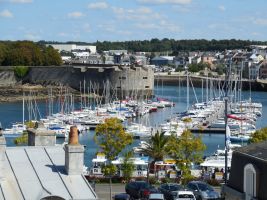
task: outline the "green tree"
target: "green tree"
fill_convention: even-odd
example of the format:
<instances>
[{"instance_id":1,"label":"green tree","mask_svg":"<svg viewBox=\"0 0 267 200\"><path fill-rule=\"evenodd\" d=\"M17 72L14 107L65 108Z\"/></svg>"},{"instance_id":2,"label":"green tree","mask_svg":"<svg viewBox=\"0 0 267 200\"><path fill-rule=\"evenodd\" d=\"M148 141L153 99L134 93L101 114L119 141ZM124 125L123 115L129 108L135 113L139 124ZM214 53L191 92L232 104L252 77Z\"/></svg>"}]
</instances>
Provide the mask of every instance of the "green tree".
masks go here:
<instances>
[{"instance_id":1,"label":"green tree","mask_svg":"<svg viewBox=\"0 0 267 200\"><path fill-rule=\"evenodd\" d=\"M122 169L123 176L126 182L129 182L131 178L135 167L132 160L130 159L133 157L133 153L132 151L128 151L123 154L123 162L121 166L121 171Z\"/></svg>"},{"instance_id":2,"label":"green tree","mask_svg":"<svg viewBox=\"0 0 267 200\"><path fill-rule=\"evenodd\" d=\"M17 78L21 79L25 76L26 76L29 71L29 67L25 66L18 66L14 68L14 72Z\"/></svg>"},{"instance_id":3,"label":"green tree","mask_svg":"<svg viewBox=\"0 0 267 200\"><path fill-rule=\"evenodd\" d=\"M24 131L22 135L14 139L14 143L17 145L26 145L28 142L28 132L26 131ZM28 122L25 122L26 127L29 128L33 128L35 127L35 123L31 121L26 121Z\"/></svg>"},{"instance_id":4,"label":"green tree","mask_svg":"<svg viewBox=\"0 0 267 200\"><path fill-rule=\"evenodd\" d=\"M44 59L45 57L44 65L48 66L51 65L57 65L57 66L62 64L62 60L60 55L57 50L56 51L53 47L49 46L50 47L45 48L44 53Z\"/></svg>"},{"instance_id":5,"label":"green tree","mask_svg":"<svg viewBox=\"0 0 267 200\"><path fill-rule=\"evenodd\" d=\"M107 118L103 124L99 124L96 128L94 139L96 143L100 148L102 151L106 156L107 160L107 164L104 166L102 168L104 175L109 177L110 181L110 199L112 199L112 195L111 197L112 191L111 186L112 182L111 177L115 174L116 170L116 166L111 163L111 161L115 159L115 157L119 155L126 146L132 143L133 139L132 135L126 133L121 122L118 118Z\"/></svg>"},{"instance_id":6,"label":"green tree","mask_svg":"<svg viewBox=\"0 0 267 200\"><path fill-rule=\"evenodd\" d=\"M156 161L160 161L163 160L164 156L168 155L167 154L166 148L168 143L168 136L165 136L165 132L159 132L157 131L155 135L151 137L151 138L148 143L144 144L145 145L141 150L140 152L150 157L152 160L149 162L148 167L147 179L149 179L149 172L150 166L154 164Z\"/></svg>"},{"instance_id":7,"label":"green tree","mask_svg":"<svg viewBox=\"0 0 267 200\"><path fill-rule=\"evenodd\" d=\"M252 135L251 139L250 140L251 143L256 143L261 142L267 140L267 127L266 127L264 128L263 128L254 132Z\"/></svg>"},{"instance_id":8,"label":"green tree","mask_svg":"<svg viewBox=\"0 0 267 200\"><path fill-rule=\"evenodd\" d=\"M171 136L168 143L168 147L167 147L169 155L175 159L177 164L178 168L182 171L183 177L189 177L191 173L190 168L192 163L198 163L202 162L203 153L206 148L205 144L203 144L201 137L195 136L188 130L185 130L179 138L175 137L176 136Z\"/></svg>"}]
</instances>

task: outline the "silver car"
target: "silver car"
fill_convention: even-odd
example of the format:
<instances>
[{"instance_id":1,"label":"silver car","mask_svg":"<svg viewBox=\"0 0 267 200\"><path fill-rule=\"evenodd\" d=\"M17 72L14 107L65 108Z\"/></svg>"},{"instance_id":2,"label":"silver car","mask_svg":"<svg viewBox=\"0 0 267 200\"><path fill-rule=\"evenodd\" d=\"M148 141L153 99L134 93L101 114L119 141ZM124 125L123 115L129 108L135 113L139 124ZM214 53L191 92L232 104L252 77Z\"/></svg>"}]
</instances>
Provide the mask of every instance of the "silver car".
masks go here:
<instances>
[{"instance_id":1,"label":"silver car","mask_svg":"<svg viewBox=\"0 0 267 200\"><path fill-rule=\"evenodd\" d=\"M211 200L220 199L220 196L218 192L214 191L214 190L211 186L204 182L200 181L192 181L188 183L186 187L193 192L197 200Z\"/></svg>"}]
</instances>

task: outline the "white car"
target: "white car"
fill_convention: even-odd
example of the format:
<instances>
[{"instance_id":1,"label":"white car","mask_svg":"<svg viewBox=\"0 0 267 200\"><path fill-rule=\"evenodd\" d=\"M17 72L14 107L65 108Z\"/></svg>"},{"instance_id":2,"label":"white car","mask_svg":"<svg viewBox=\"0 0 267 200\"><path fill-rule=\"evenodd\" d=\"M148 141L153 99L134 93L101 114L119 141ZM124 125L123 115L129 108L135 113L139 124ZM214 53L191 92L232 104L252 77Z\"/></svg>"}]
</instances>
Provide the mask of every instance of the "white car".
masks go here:
<instances>
[{"instance_id":1,"label":"white car","mask_svg":"<svg viewBox=\"0 0 267 200\"><path fill-rule=\"evenodd\" d=\"M164 197L164 195L159 193L152 193L151 195L150 193L148 200L165 200Z\"/></svg>"},{"instance_id":2,"label":"white car","mask_svg":"<svg viewBox=\"0 0 267 200\"><path fill-rule=\"evenodd\" d=\"M196 199L193 192L191 191L179 191L178 190L177 195L175 199L176 200L196 200Z\"/></svg>"}]
</instances>

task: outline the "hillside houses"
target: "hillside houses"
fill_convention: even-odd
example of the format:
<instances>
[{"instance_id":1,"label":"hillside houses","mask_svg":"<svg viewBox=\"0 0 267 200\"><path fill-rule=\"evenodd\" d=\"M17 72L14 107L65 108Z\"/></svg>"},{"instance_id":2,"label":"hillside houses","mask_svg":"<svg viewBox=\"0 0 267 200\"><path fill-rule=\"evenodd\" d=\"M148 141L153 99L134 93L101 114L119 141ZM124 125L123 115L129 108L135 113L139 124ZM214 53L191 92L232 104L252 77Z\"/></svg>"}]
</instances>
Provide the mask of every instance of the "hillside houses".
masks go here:
<instances>
[{"instance_id":1,"label":"hillside houses","mask_svg":"<svg viewBox=\"0 0 267 200\"><path fill-rule=\"evenodd\" d=\"M233 70L238 73L242 72L242 77L253 80L262 79L267 78L267 67L266 63L267 53L267 46L252 45L249 50L245 49L227 50L219 52L220 51L204 51L180 52L175 56L170 54L171 52L166 53L162 52L131 52L127 50L120 49L116 50L117 49L99 52L92 46L67 46L68 48L59 44L59 50L65 50L62 53L62 59L66 64L70 63L79 63L97 65L95 64L108 65L133 65L140 66L150 64L155 66L155 72L163 72L184 71L185 66L192 65L196 66L204 64L206 73L213 72L222 75L223 73L223 67L227 61L232 60ZM202 67L195 67L198 69L202 69ZM69 56L67 51L69 51Z\"/></svg>"}]
</instances>

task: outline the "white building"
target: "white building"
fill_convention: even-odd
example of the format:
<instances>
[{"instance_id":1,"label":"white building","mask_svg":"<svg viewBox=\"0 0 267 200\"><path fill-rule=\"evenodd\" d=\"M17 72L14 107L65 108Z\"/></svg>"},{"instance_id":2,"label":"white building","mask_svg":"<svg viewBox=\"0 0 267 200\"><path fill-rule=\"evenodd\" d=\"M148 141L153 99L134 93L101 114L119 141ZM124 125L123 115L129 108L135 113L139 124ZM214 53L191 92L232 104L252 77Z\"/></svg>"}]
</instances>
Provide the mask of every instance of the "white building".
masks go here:
<instances>
[{"instance_id":1,"label":"white building","mask_svg":"<svg viewBox=\"0 0 267 200\"><path fill-rule=\"evenodd\" d=\"M90 50L90 53L95 54L96 52L96 46L88 45L84 45L68 44L46 44L46 46L52 46L55 50L56 48L59 52L62 51L67 51L69 52L77 50L85 51L86 50Z\"/></svg>"}]
</instances>

